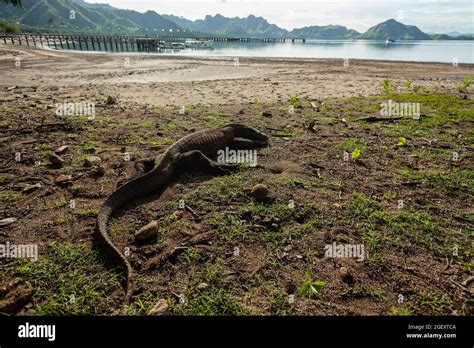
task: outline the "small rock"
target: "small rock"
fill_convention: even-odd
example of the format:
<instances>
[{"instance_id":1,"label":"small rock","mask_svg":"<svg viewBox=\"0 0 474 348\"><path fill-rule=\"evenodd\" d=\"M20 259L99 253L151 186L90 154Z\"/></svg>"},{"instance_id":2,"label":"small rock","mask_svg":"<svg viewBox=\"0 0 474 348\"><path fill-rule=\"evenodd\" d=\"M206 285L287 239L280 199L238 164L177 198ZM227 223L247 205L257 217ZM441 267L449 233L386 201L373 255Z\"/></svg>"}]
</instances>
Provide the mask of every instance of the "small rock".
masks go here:
<instances>
[{"instance_id":1,"label":"small rock","mask_svg":"<svg viewBox=\"0 0 474 348\"><path fill-rule=\"evenodd\" d=\"M62 166L62 165L64 162L64 160L59 156L55 154L51 154L49 158L50 163L54 166Z\"/></svg>"},{"instance_id":2,"label":"small rock","mask_svg":"<svg viewBox=\"0 0 474 348\"><path fill-rule=\"evenodd\" d=\"M340 277L344 282L348 283L352 283L353 279L353 277L350 271L347 267L341 267L338 272Z\"/></svg>"},{"instance_id":3,"label":"small rock","mask_svg":"<svg viewBox=\"0 0 474 348\"><path fill-rule=\"evenodd\" d=\"M7 226L11 224L16 222L19 219L15 218L7 218L0 220L0 226Z\"/></svg>"},{"instance_id":4,"label":"small rock","mask_svg":"<svg viewBox=\"0 0 474 348\"><path fill-rule=\"evenodd\" d=\"M55 153L58 155L60 155L66 152L69 148L69 146L65 145L63 146L62 146L55 150Z\"/></svg>"},{"instance_id":5,"label":"small rock","mask_svg":"<svg viewBox=\"0 0 474 348\"><path fill-rule=\"evenodd\" d=\"M199 284L198 284L197 288L200 289L204 289L208 287L209 285L207 283L203 282Z\"/></svg>"},{"instance_id":6,"label":"small rock","mask_svg":"<svg viewBox=\"0 0 474 348\"><path fill-rule=\"evenodd\" d=\"M116 96L110 95L108 97L107 95L106 102L105 100L106 105L112 105L117 103L117 99L118 100Z\"/></svg>"},{"instance_id":7,"label":"small rock","mask_svg":"<svg viewBox=\"0 0 474 348\"><path fill-rule=\"evenodd\" d=\"M177 210L172 213L172 218L175 220L179 220L183 218L184 214L185 213L181 210Z\"/></svg>"},{"instance_id":8,"label":"small rock","mask_svg":"<svg viewBox=\"0 0 474 348\"><path fill-rule=\"evenodd\" d=\"M94 171L94 175L101 176L103 176L104 175L106 171L105 172L105 167L101 164L98 165L93 168L95 168Z\"/></svg>"},{"instance_id":9,"label":"small rock","mask_svg":"<svg viewBox=\"0 0 474 348\"><path fill-rule=\"evenodd\" d=\"M245 220L250 220L252 217L252 212L249 210L247 209L243 211L239 214L239 218Z\"/></svg>"},{"instance_id":10,"label":"small rock","mask_svg":"<svg viewBox=\"0 0 474 348\"><path fill-rule=\"evenodd\" d=\"M157 235L158 231L158 223L155 219L143 227L137 232L135 234L135 240L143 241L153 237Z\"/></svg>"},{"instance_id":11,"label":"small rock","mask_svg":"<svg viewBox=\"0 0 474 348\"><path fill-rule=\"evenodd\" d=\"M96 156L90 156L85 159L84 164L85 167L89 167L98 166L101 162L101 158Z\"/></svg>"},{"instance_id":12,"label":"small rock","mask_svg":"<svg viewBox=\"0 0 474 348\"><path fill-rule=\"evenodd\" d=\"M42 187L41 183L37 183L33 185L29 185L22 190L22 192L27 193L32 192L38 189L42 188Z\"/></svg>"},{"instance_id":13,"label":"small rock","mask_svg":"<svg viewBox=\"0 0 474 348\"><path fill-rule=\"evenodd\" d=\"M156 316L166 314L168 311L169 307L168 303L166 299L160 299L151 310L149 313L149 315L154 315Z\"/></svg>"},{"instance_id":14,"label":"small rock","mask_svg":"<svg viewBox=\"0 0 474 348\"><path fill-rule=\"evenodd\" d=\"M240 109L239 111L239 115L240 113L241 115L246 113L245 112L243 109Z\"/></svg>"},{"instance_id":15,"label":"small rock","mask_svg":"<svg viewBox=\"0 0 474 348\"><path fill-rule=\"evenodd\" d=\"M272 113L268 111L264 111L263 113L262 111L262 116L267 117L272 117Z\"/></svg>"},{"instance_id":16,"label":"small rock","mask_svg":"<svg viewBox=\"0 0 474 348\"><path fill-rule=\"evenodd\" d=\"M69 184L72 180L72 176L71 175L67 175L64 174L60 175L56 178L55 177L54 182L58 185L65 185Z\"/></svg>"},{"instance_id":17,"label":"small rock","mask_svg":"<svg viewBox=\"0 0 474 348\"><path fill-rule=\"evenodd\" d=\"M268 197L269 190L267 186L263 184L257 184L252 188L251 193L252 197L253 197L257 200L263 200Z\"/></svg>"},{"instance_id":18,"label":"small rock","mask_svg":"<svg viewBox=\"0 0 474 348\"><path fill-rule=\"evenodd\" d=\"M293 248L293 245L290 244L286 246L282 249L286 252L290 252Z\"/></svg>"}]
</instances>

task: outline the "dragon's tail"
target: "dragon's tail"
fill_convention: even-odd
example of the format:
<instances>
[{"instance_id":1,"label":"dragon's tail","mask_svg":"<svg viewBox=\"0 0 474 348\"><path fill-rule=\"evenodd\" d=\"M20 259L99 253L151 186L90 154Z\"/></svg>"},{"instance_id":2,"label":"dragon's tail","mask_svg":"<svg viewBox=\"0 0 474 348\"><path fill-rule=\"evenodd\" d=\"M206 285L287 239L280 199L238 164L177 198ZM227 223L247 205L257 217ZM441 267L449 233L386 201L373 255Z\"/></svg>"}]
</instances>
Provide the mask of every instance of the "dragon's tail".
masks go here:
<instances>
[{"instance_id":1,"label":"dragon's tail","mask_svg":"<svg viewBox=\"0 0 474 348\"><path fill-rule=\"evenodd\" d=\"M129 304L132 291L132 268L127 258L111 241L107 233L107 223L112 214L122 206L148 194L164 185L169 179L169 172L163 169L164 165L160 164L157 168L145 174L126 183L120 187L109 196L99 212L95 231L95 235L98 243L115 265L122 269L125 273L125 282L124 286L125 294L124 304Z\"/></svg>"}]
</instances>

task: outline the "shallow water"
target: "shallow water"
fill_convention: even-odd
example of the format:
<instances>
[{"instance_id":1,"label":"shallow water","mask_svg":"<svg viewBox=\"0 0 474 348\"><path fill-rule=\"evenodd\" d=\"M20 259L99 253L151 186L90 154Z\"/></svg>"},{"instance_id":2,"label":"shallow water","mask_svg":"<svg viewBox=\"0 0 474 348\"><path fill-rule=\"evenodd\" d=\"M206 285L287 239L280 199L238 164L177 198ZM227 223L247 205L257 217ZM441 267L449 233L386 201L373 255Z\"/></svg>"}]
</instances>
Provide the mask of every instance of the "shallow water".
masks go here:
<instances>
[{"instance_id":1,"label":"shallow water","mask_svg":"<svg viewBox=\"0 0 474 348\"><path fill-rule=\"evenodd\" d=\"M150 54L165 54L195 56L219 56L242 57L270 57L293 58L329 58L352 59L387 60L431 62L456 63L474 63L474 41L444 41L440 40L426 41L403 41L387 44L383 41L351 40L307 40L306 43L296 42L278 42L274 43L252 42L214 42L213 49L199 49L165 50Z\"/></svg>"}]
</instances>

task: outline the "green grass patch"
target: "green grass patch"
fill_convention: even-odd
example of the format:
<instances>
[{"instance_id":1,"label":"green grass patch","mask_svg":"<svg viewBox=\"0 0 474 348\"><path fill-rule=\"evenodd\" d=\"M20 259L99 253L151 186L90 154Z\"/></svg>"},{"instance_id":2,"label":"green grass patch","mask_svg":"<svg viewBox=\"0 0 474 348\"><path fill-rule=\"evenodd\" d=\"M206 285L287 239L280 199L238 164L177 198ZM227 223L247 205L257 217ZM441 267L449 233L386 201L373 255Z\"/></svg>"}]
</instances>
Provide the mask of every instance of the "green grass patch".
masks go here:
<instances>
[{"instance_id":1,"label":"green grass patch","mask_svg":"<svg viewBox=\"0 0 474 348\"><path fill-rule=\"evenodd\" d=\"M367 151L367 147L365 145L362 141L362 140L355 138L348 138L336 146L339 150L349 152L347 153L352 153L358 149L359 157L361 153L365 153Z\"/></svg>"},{"instance_id":2,"label":"green grass patch","mask_svg":"<svg viewBox=\"0 0 474 348\"><path fill-rule=\"evenodd\" d=\"M94 208L90 208L80 211L79 214L80 217L96 217L98 214L100 209L98 208L92 207Z\"/></svg>"},{"instance_id":3,"label":"green grass patch","mask_svg":"<svg viewBox=\"0 0 474 348\"><path fill-rule=\"evenodd\" d=\"M392 212L387 210L378 202L373 199L362 194L356 194L351 203L352 214L357 220L357 227L363 238L370 252L370 258L378 258L382 250L386 247L394 248L404 252L411 245L427 249L439 255L451 255L454 242L463 250L464 257L469 257L469 243L468 236L464 234L453 234L452 230L448 228L442 228L427 211L413 211L403 210Z\"/></svg>"},{"instance_id":4,"label":"green grass patch","mask_svg":"<svg viewBox=\"0 0 474 348\"><path fill-rule=\"evenodd\" d=\"M173 304L169 307L172 314L180 315L209 316L225 316L248 315L248 311L240 304L238 299L230 290L228 284L225 283L222 276L223 264L219 258L215 263L206 263L203 273L203 281L207 284L206 288L200 289L195 286L189 287L185 293L186 302L182 304Z\"/></svg>"},{"instance_id":5,"label":"green grass patch","mask_svg":"<svg viewBox=\"0 0 474 348\"><path fill-rule=\"evenodd\" d=\"M35 307L34 311L36 315L58 315L62 316L75 315L93 315L105 312L109 308L108 297L117 285L117 277L113 272L107 271L97 251L85 245L78 245L54 243L36 262L30 262L20 267L19 271L27 276L35 289L34 298Z\"/></svg>"},{"instance_id":6,"label":"green grass patch","mask_svg":"<svg viewBox=\"0 0 474 348\"><path fill-rule=\"evenodd\" d=\"M212 217L212 227L215 228L220 238L229 243L235 241L238 237L242 237L244 235L248 232L248 228L235 214L228 212L224 212L216 215Z\"/></svg>"},{"instance_id":7,"label":"green grass patch","mask_svg":"<svg viewBox=\"0 0 474 348\"><path fill-rule=\"evenodd\" d=\"M0 203L5 203L10 202L10 203L18 201L20 198L21 200L22 195L21 193L11 190L2 190L4 191L0 191Z\"/></svg>"},{"instance_id":8,"label":"green grass patch","mask_svg":"<svg viewBox=\"0 0 474 348\"><path fill-rule=\"evenodd\" d=\"M445 172L435 172L423 171L403 170L400 175L405 179L411 181L421 181L425 187L449 193L453 193L461 191L467 191L470 195L474 194L474 171L469 169L452 168Z\"/></svg>"},{"instance_id":9,"label":"green grass patch","mask_svg":"<svg viewBox=\"0 0 474 348\"><path fill-rule=\"evenodd\" d=\"M152 121L145 121L140 124L139 124L134 128L145 129L150 129L154 127L154 125Z\"/></svg>"},{"instance_id":10,"label":"green grass patch","mask_svg":"<svg viewBox=\"0 0 474 348\"><path fill-rule=\"evenodd\" d=\"M155 147L159 147L172 145L175 141L175 140L169 137L164 137L154 141L149 140L148 143L150 146Z\"/></svg>"}]
</instances>

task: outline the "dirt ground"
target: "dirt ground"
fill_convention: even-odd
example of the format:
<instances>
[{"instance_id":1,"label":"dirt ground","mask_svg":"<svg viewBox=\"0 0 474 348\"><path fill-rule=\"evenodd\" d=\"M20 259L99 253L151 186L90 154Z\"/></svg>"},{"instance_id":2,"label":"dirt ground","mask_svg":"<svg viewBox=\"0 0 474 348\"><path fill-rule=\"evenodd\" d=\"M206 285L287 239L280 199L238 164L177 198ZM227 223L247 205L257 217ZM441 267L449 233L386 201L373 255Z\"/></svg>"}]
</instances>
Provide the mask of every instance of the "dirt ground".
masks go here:
<instances>
[{"instance_id":1,"label":"dirt ground","mask_svg":"<svg viewBox=\"0 0 474 348\"><path fill-rule=\"evenodd\" d=\"M122 312L121 272L115 272L92 240L98 208L119 183L132 176L135 161L160 155L173 142L194 131L235 122L252 125L270 136L270 147L259 150L257 167L242 166L233 174L216 177L194 175L177 178L161 193L123 209L110 220L109 233L120 250L126 251L134 270L134 296L124 314L225 315L472 315L472 258L474 174L473 87L458 90L464 76L474 76L474 66L427 63L351 61L347 68L338 60L240 59L236 66L232 57L200 59L173 57L65 53L0 45L0 144L0 244L38 244L38 260L0 258L0 312L11 314L118 314ZM390 100L395 103L420 103L420 116L379 120L381 104ZM335 245L363 245L363 261L352 257L328 257L325 247ZM58 107L64 103L95 104L94 118L84 114L57 115ZM159 221L157 238L141 243L134 242L134 233L151 220ZM257 202L249 192L258 182L268 187L268 198ZM90 156L100 157L100 165L85 166ZM182 199L194 213L178 208ZM57 157L52 156L61 146L69 146Z\"/></svg>"}]
</instances>

